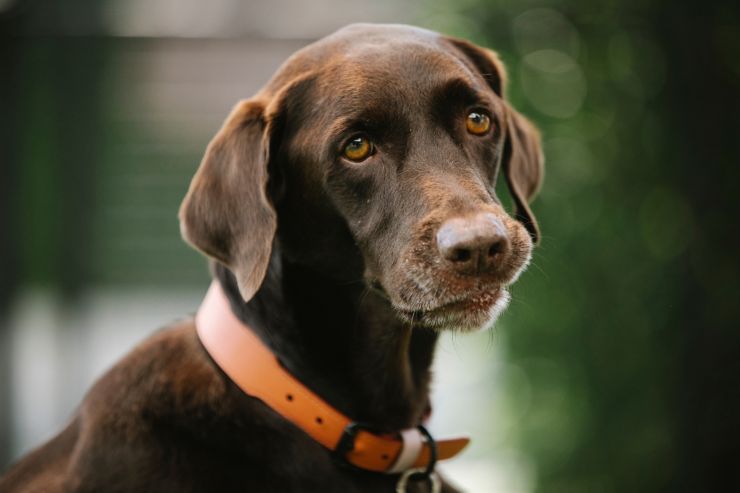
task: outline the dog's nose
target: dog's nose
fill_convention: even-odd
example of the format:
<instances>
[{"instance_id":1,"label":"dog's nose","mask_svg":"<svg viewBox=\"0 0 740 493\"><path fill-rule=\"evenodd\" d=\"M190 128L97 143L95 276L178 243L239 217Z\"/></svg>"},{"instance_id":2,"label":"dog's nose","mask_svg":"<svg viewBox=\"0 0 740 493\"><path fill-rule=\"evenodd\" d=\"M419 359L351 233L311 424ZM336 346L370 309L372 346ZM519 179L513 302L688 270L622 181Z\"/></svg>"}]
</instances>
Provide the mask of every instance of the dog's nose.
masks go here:
<instances>
[{"instance_id":1,"label":"dog's nose","mask_svg":"<svg viewBox=\"0 0 740 493\"><path fill-rule=\"evenodd\" d=\"M436 236L438 249L443 258L450 262L456 270L462 273L471 274L483 273L493 270L502 257L509 250L509 242L504 225L493 213L479 213L469 217L458 217L446 220L440 227Z\"/></svg>"}]
</instances>

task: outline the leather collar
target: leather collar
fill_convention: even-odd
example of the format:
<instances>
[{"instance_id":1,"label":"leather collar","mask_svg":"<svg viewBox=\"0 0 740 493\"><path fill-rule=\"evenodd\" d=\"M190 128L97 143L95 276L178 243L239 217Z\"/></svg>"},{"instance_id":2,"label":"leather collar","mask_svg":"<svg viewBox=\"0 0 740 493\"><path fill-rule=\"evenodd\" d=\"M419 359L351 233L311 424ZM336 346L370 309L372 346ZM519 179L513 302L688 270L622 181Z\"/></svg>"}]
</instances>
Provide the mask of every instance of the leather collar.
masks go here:
<instances>
[{"instance_id":1,"label":"leather collar","mask_svg":"<svg viewBox=\"0 0 740 493\"><path fill-rule=\"evenodd\" d=\"M431 441L431 436L422 428L423 433L417 428L402 430L395 434L376 434L342 414L292 376L279 362L277 358L252 331L233 314L227 298L218 282L213 281L195 317L197 335L211 357L231 380L245 393L260 400L329 450L341 455L341 459L356 467L366 470L394 474L421 467L433 466L435 459L446 459L457 455L469 442L469 438L464 436Z\"/></svg>"}]
</instances>

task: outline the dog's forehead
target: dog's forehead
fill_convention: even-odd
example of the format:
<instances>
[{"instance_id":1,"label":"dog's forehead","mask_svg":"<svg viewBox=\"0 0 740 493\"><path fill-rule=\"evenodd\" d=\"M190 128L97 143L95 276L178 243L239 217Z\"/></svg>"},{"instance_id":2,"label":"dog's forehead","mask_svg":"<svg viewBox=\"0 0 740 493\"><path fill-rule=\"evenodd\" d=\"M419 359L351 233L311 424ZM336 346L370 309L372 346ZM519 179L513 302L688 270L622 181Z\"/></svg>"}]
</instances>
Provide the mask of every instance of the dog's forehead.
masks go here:
<instances>
[{"instance_id":1,"label":"dog's forehead","mask_svg":"<svg viewBox=\"0 0 740 493\"><path fill-rule=\"evenodd\" d=\"M423 86L432 86L452 77L471 78L472 74L459 59L454 56L450 50L444 49L440 46L408 40L403 40L381 44L362 43L334 58L327 71L330 77L335 74L346 81L373 82L384 84L391 82L415 87L420 90Z\"/></svg>"},{"instance_id":2,"label":"dog's forehead","mask_svg":"<svg viewBox=\"0 0 740 493\"><path fill-rule=\"evenodd\" d=\"M453 77L465 79L473 86L481 86L474 73L444 37L435 32L410 26L387 24L355 24L344 28L304 48L289 58L272 80L270 85L274 91L309 72L318 84L334 96L353 96L366 91L378 94L374 89L384 88L391 94L409 93L418 94L438 86Z\"/></svg>"}]
</instances>

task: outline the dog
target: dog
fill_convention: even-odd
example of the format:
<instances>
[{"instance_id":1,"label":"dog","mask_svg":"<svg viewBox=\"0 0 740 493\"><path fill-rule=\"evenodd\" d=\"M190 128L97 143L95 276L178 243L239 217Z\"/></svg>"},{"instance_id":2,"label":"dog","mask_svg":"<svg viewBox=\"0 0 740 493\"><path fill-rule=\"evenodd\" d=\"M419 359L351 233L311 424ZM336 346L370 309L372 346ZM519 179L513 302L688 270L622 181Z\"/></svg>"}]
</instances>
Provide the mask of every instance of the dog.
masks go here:
<instances>
[{"instance_id":1,"label":"dog","mask_svg":"<svg viewBox=\"0 0 740 493\"><path fill-rule=\"evenodd\" d=\"M496 53L468 42L410 26L359 24L349 26L294 53L253 98L239 102L209 145L179 211L184 240L209 257L214 283L197 316L164 328L138 346L95 383L66 429L12 466L0 481L0 492L324 492L457 491L433 472L435 461L457 452L464 442L436 441L422 426L429 413L430 368L439 332L445 330L470 331L490 327L510 299L507 289L527 266L540 231L528 204L539 189L544 172L538 131L504 99L505 71ZM494 193L501 169L512 199L513 212L510 216Z\"/></svg>"}]
</instances>

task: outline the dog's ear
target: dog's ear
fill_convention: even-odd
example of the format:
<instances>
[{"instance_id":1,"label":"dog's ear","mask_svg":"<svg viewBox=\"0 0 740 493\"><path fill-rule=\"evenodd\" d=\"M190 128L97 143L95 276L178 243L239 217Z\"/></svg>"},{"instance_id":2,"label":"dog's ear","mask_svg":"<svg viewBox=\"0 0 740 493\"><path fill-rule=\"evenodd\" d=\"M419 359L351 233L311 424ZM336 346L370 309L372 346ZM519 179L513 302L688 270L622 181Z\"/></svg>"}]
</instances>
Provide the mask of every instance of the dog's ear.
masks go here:
<instances>
[{"instance_id":1,"label":"dog's ear","mask_svg":"<svg viewBox=\"0 0 740 493\"><path fill-rule=\"evenodd\" d=\"M449 42L458 50L473 64L472 68L478 71L497 95L503 99L507 76L504 66L497 53L492 50L481 47L463 39L451 37L444 37Z\"/></svg>"},{"instance_id":2,"label":"dog's ear","mask_svg":"<svg viewBox=\"0 0 740 493\"><path fill-rule=\"evenodd\" d=\"M186 241L199 250L227 266L235 275L242 297L247 301L251 299L262 283L267 269L277 225L276 212L267 194L268 168L271 129L265 118L265 104L258 100L246 100L237 104L218 133L209 144L200 166L193 179L179 212L181 231Z\"/></svg>"},{"instance_id":3,"label":"dog's ear","mask_svg":"<svg viewBox=\"0 0 740 493\"><path fill-rule=\"evenodd\" d=\"M528 204L532 201L539 189L544 175L544 158L541 148L539 133L532 123L505 102L506 120L505 137L502 161L504 175L515 206L515 217L526 227L534 242L539 242L540 234L536 220ZM506 74L503 64L497 54L492 50L480 47L465 40L449 37L445 38L472 63L474 69L478 71L497 95L503 99L506 80Z\"/></svg>"},{"instance_id":4,"label":"dog's ear","mask_svg":"<svg viewBox=\"0 0 740 493\"><path fill-rule=\"evenodd\" d=\"M506 105L506 115L507 124L502 161L503 169L507 184L515 205L515 218L524 225L535 243L540 240L540 233L538 225L529 205L538 192L542 182L544 171L544 156L541 149L539 133L532 123L508 105Z\"/></svg>"}]
</instances>

